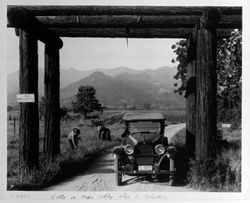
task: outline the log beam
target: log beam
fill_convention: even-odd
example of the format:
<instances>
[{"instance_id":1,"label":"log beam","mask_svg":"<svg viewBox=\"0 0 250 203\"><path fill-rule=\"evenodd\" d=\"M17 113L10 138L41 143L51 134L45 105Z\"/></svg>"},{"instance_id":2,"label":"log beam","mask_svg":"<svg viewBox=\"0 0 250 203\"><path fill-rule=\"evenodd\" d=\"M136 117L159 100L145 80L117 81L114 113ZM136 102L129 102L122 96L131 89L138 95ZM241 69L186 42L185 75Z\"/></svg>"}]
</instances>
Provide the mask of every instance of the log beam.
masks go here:
<instances>
[{"instance_id":1,"label":"log beam","mask_svg":"<svg viewBox=\"0 0 250 203\"><path fill-rule=\"evenodd\" d=\"M48 159L56 157L56 155L60 154L60 98L60 94L59 96L60 88L59 54L59 50L49 45L45 45L45 73L44 77L45 91L45 118L44 123L45 121L44 130L44 153L47 158Z\"/></svg>"},{"instance_id":2,"label":"log beam","mask_svg":"<svg viewBox=\"0 0 250 203\"><path fill-rule=\"evenodd\" d=\"M9 5L7 10L14 8L22 7L25 8L37 16L63 15L196 15L201 16L205 9L212 8L207 6L200 7L170 6L79 6L81 5L73 6L64 5L58 6L45 5L43 6L33 6L13 5ZM223 15L242 15L242 7L215 7L220 9Z\"/></svg>"},{"instance_id":3,"label":"log beam","mask_svg":"<svg viewBox=\"0 0 250 203\"><path fill-rule=\"evenodd\" d=\"M196 160L202 160L216 157L216 152L215 142L217 131L217 122L216 118L217 114L217 102L216 98L217 90L216 62L216 24L218 24L220 14L218 10L212 9L204 13L199 24L198 32L197 37L197 63L196 78L197 76L196 85L197 87L196 104Z\"/></svg>"},{"instance_id":4,"label":"log beam","mask_svg":"<svg viewBox=\"0 0 250 203\"><path fill-rule=\"evenodd\" d=\"M200 16L194 15L157 15L153 16L145 15L103 15L95 16L81 15L76 16L35 16L41 23L47 27L68 28L73 27L77 28L92 27L121 27L144 28L193 28L199 21ZM218 28L223 28L234 29L242 27L242 17L239 15L224 15L219 23Z\"/></svg>"},{"instance_id":5,"label":"log beam","mask_svg":"<svg viewBox=\"0 0 250 203\"><path fill-rule=\"evenodd\" d=\"M56 33L60 36L63 37L93 37L114 38L187 38L193 31L193 29L189 28L184 29L182 28L149 28L135 28L100 28L69 28L71 29L63 28L51 28L49 29ZM219 29L217 30L218 34L217 34L219 38L227 38L231 36L231 31L233 30L227 29Z\"/></svg>"},{"instance_id":6,"label":"log beam","mask_svg":"<svg viewBox=\"0 0 250 203\"><path fill-rule=\"evenodd\" d=\"M19 165L22 169L24 167L25 170L30 170L39 167L39 128L38 105L38 54L37 39L31 34L23 30L19 30L19 37L20 43L19 47L20 59L19 84L20 90L20 94L34 94L34 102L28 103L20 103L20 111L19 140Z\"/></svg>"},{"instance_id":7,"label":"log beam","mask_svg":"<svg viewBox=\"0 0 250 203\"><path fill-rule=\"evenodd\" d=\"M30 33L36 37L38 39L46 44L49 44L59 49L63 46L63 43L61 39L54 33L48 29L37 20L30 12L25 9L21 7L14 7L16 8L9 9L7 14L8 18L8 25L11 27L20 28Z\"/></svg>"}]
</instances>

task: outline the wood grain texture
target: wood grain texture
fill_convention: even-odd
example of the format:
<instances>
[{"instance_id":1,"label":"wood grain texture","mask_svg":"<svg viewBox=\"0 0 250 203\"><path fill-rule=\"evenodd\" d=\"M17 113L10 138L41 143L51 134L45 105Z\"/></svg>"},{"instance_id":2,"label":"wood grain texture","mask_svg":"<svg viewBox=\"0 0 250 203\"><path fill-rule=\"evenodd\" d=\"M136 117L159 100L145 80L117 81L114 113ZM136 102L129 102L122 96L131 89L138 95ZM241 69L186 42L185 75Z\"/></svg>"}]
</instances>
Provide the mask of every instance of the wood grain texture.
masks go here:
<instances>
[{"instance_id":1,"label":"wood grain texture","mask_svg":"<svg viewBox=\"0 0 250 203\"><path fill-rule=\"evenodd\" d=\"M132 28L128 29L124 28L72 28L68 29L60 28L51 28L49 29L56 33L60 36L63 37L93 37L114 38L186 38L192 33L194 29L190 28L184 28L186 29L180 28L164 28L166 29L160 28ZM222 38L226 38L230 37L231 33L232 30L228 29L229 30L224 30L218 29L218 37Z\"/></svg>"},{"instance_id":2,"label":"wood grain texture","mask_svg":"<svg viewBox=\"0 0 250 203\"><path fill-rule=\"evenodd\" d=\"M196 75L197 79L196 81L197 85L196 106L196 156L196 160L201 160L214 157L216 149L215 148L215 141L217 130L216 124L217 108L216 94L217 90L216 64L216 37L214 33L204 28L198 29L197 46L197 66Z\"/></svg>"},{"instance_id":3,"label":"wood grain texture","mask_svg":"<svg viewBox=\"0 0 250 203\"><path fill-rule=\"evenodd\" d=\"M45 73L44 77L45 89L45 109L44 142L44 153L48 159L54 158L56 155L60 154L60 97L59 92L60 94L60 83L59 50L49 46L50 45L45 45Z\"/></svg>"},{"instance_id":4,"label":"wood grain texture","mask_svg":"<svg viewBox=\"0 0 250 203\"><path fill-rule=\"evenodd\" d=\"M41 23L47 27L56 27L61 28L80 27L78 28L85 27L121 27L144 28L194 28L197 23L199 22L200 16L196 15L156 15L152 16L146 15L101 15L97 16L79 15L72 16L35 16ZM222 28L234 29L242 27L242 15L224 15L221 20L217 27Z\"/></svg>"},{"instance_id":5,"label":"wood grain texture","mask_svg":"<svg viewBox=\"0 0 250 203\"><path fill-rule=\"evenodd\" d=\"M75 5L77 6L69 5L54 6L50 5L36 6L12 5L9 5L7 10L18 7L22 7L25 8L33 13L33 15L47 16L52 15L129 15L186 15L200 15L207 9L212 7L206 7L206 6L202 7L194 6L185 7L181 6L87 6ZM223 14L228 15L226 14L233 15L242 15L242 7L215 7L220 9Z\"/></svg>"},{"instance_id":6,"label":"wood grain texture","mask_svg":"<svg viewBox=\"0 0 250 203\"><path fill-rule=\"evenodd\" d=\"M20 58L20 65L19 78L20 94L34 94L35 98L35 103L20 103L20 115L19 138L19 166L29 170L34 168L38 168L39 164L39 129L38 106L38 68L37 39L31 34L23 30L19 30L20 38L19 36L20 42L19 48Z\"/></svg>"}]
</instances>

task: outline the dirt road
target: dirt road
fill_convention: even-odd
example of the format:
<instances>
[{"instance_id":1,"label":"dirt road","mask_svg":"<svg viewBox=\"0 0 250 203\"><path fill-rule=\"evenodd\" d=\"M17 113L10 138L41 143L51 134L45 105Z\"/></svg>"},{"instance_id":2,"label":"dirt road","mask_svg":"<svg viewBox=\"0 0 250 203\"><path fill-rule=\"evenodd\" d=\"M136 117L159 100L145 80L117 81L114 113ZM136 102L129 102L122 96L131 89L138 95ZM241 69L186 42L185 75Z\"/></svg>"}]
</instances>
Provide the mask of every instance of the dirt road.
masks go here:
<instances>
[{"instance_id":1,"label":"dirt road","mask_svg":"<svg viewBox=\"0 0 250 203\"><path fill-rule=\"evenodd\" d=\"M57 185L44 189L47 191L134 191L132 192L142 191L147 192L145 191L165 192L163 191L174 192L179 192L177 191L185 192L194 191L194 190L185 186L168 186L168 183L164 181L156 181L153 179L141 179L143 178L138 179L134 176L123 176L123 180L124 184L123 186L117 186L115 181L115 177L113 167L113 156L110 149L108 153L102 156L94 162L92 164L85 172L77 176ZM171 137L177 132L185 127L185 124L177 124L179 125L167 126L166 130L168 137Z\"/></svg>"}]
</instances>

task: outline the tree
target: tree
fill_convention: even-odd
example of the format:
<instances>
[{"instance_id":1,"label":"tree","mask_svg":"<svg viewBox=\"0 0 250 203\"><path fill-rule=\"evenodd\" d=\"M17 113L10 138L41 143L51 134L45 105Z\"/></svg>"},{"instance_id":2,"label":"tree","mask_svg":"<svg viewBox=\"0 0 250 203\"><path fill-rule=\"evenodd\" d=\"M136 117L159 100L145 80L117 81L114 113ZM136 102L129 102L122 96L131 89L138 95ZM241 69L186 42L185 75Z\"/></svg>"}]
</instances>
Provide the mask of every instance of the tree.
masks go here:
<instances>
[{"instance_id":1,"label":"tree","mask_svg":"<svg viewBox=\"0 0 250 203\"><path fill-rule=\"evenodd\" d=\"M102 107L99 101L97 100L96 95L96 91L94 87L90 86L80 86L76 95L76 101L74 101L72 102L73 110L75 113L79 113L85 116L85 118L87 114L94 111L94 110L98 111L102 111L103 108Z\"/></svg>"},{"instance_id":2,"label":"tree","mask_svg":"<svg viewBox=\"0 0 250 203\"><path fill-rule=\"evenodd\" d=\"M241 86L242 64L242 33L238 30L232 31L231 38L219 40L217 44L217 87L218 111L218 119L221 120L227 118L231 113L231 117L239 116L240 112L241 104ZM179 62L177 69L177 74L173 77L176 79L181 79L181 84L176 91L181 94L186 90L187 56L187 40L181 40L172 46L172 48L177 57L171 61L174 63ZM229 109L233 110L235 115L233 115L231 110L229 114L228 108ZM177 84L174 85L177 86Z\"/></svg>"},{"instance_id":3,"label":"tree","mask_svg":"<svg viewBox=\"0 0 250 203\"><path fill-rule=\"evenodd\" d=\"M222 121L240 121L235 124L239 124L241 120L241 87L242 65L242 34L238 31L234 31L229 39L225 39L219 42L219 46L217 52L217 75L218 79L217 90L218 104L220 112L218 119Z\"/></svg>"}]
</instances>

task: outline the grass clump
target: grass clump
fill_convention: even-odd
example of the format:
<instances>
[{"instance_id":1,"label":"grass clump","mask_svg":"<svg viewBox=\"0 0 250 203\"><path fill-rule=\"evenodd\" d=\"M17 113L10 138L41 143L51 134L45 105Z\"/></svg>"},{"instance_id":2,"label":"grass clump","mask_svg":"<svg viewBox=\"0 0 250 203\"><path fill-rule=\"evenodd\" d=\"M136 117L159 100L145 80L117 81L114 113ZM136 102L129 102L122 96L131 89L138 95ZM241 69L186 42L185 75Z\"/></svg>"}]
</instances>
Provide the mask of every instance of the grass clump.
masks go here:
<instances>
[{"instance_id":1,"label":"grass clump","mask_svg":"<svg viewBox=\"0 0 250 203\"><path fill-rule=\"evenodd\" d=\"M237 130L236 132L234 131L223 133L221 142L219 142L219 150L216 159L210 159L199 161L194 161L194 160L190 162L190 166L188 178L190 186L197 189L204 191L219 192L241 192L241 158L240 139L241 141L240 135L240 131ZM234 139L231 138L234 137Z\"/></svg>"}]
</instances>

